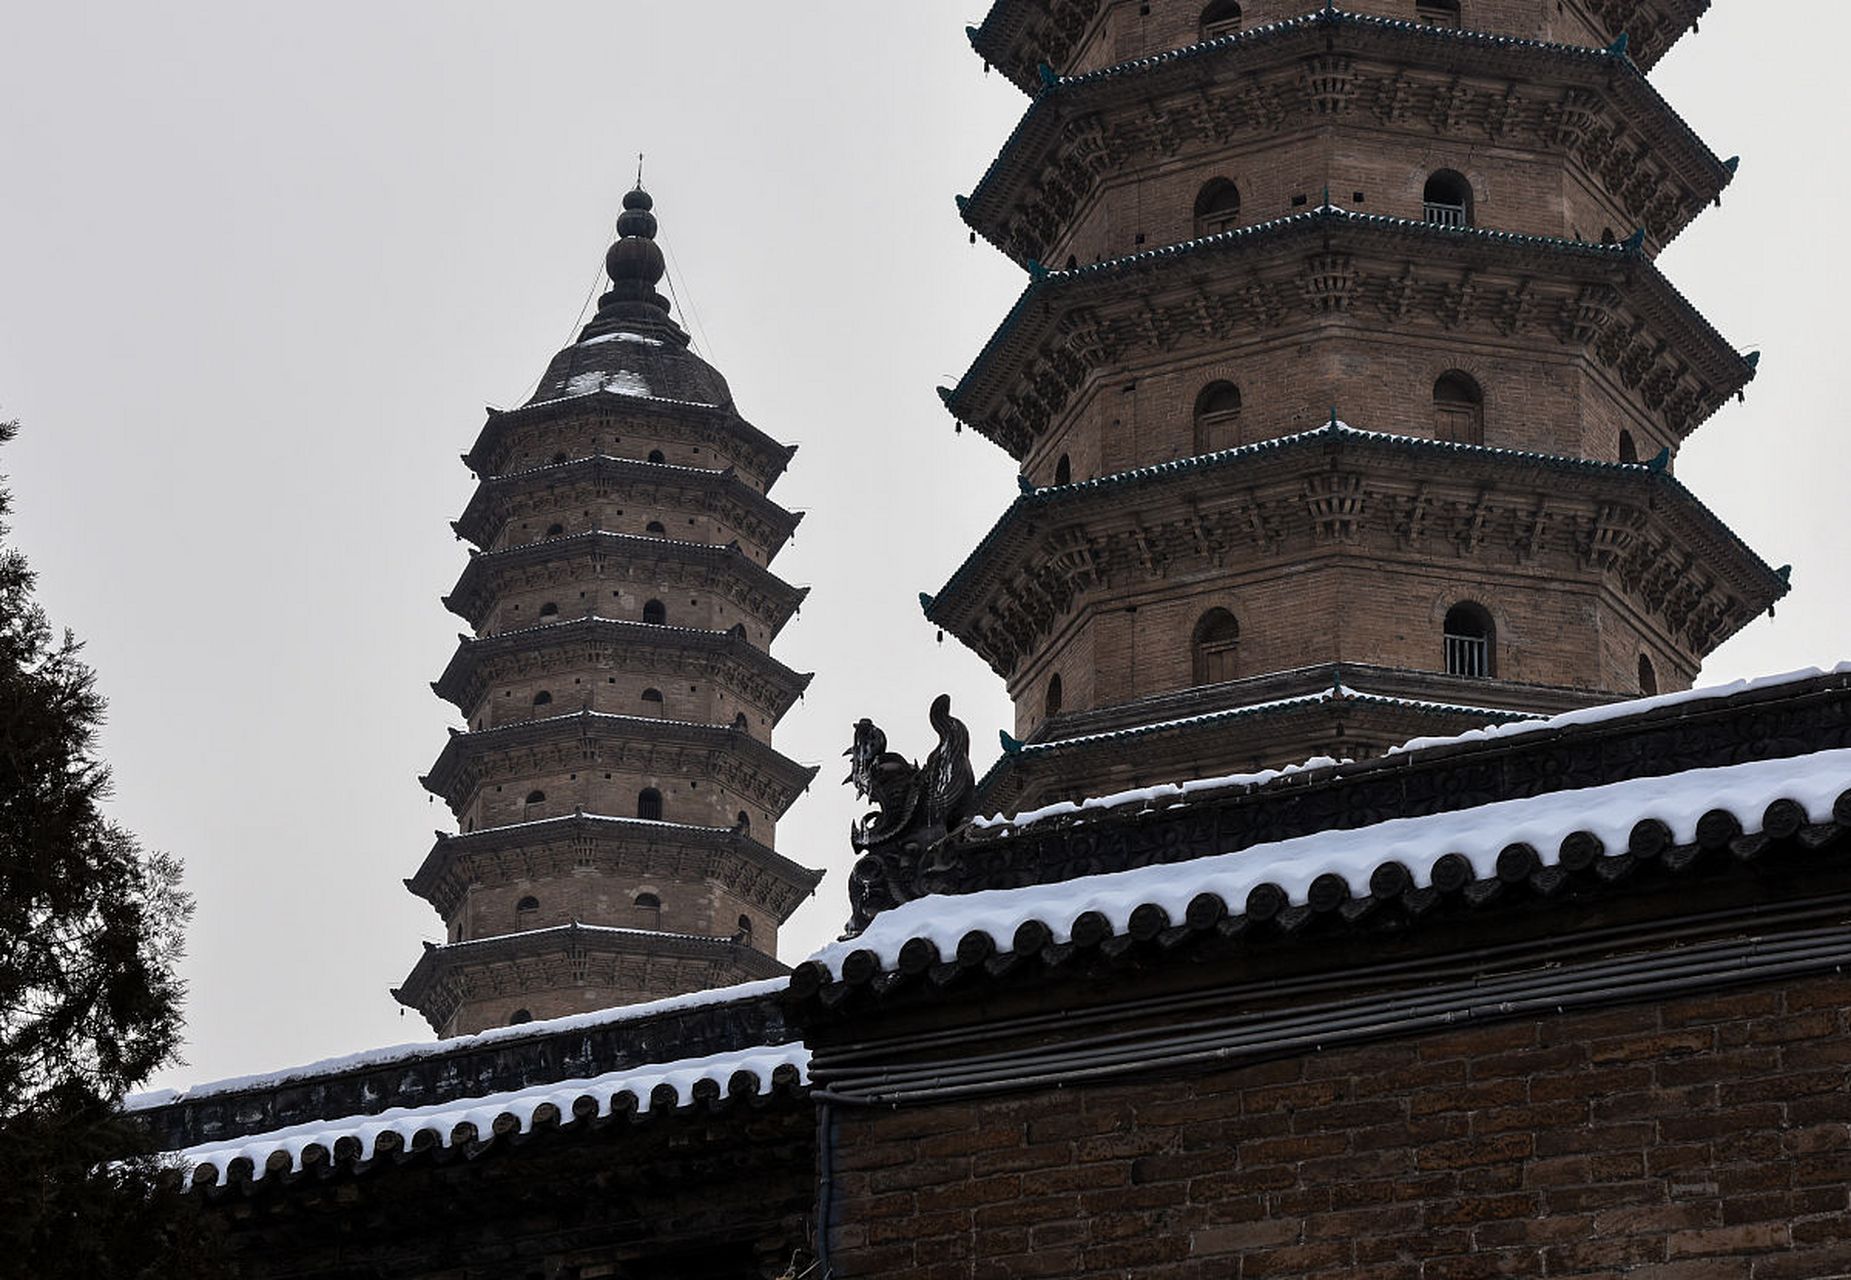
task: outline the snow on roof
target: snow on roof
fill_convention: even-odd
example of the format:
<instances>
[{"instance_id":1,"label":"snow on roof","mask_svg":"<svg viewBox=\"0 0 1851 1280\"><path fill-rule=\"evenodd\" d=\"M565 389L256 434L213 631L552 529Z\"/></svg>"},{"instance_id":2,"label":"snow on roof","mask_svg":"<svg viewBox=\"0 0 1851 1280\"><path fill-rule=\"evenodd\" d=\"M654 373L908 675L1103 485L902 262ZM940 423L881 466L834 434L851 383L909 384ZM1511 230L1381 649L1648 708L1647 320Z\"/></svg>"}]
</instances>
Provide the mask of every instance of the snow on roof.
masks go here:
<instances>
[{"instance_id":1,"label":"snow on roof","mask_svg":"<svg viewBox=\"0 0 1851 1280\"><path fill-rule=\"evenodd\" d=\"M1127 930L1133 910L1147 903L1159 905L1173 920L1185 918L1188 903L1200 893L1216 894L1235 911L1259 884L1276 884L1294 904L1303 904L1312 881L1325 874L1340 875L1358 896L1367 896L1373 869L1392 861L1405 865L1417 887L1431 885L1434 864L1450 853L1464 855L1480 878L1495 877L1499 852L1515 842L1533 846L1545 867L1559 862L1561 841L1576 831L1591 832L1609 848L1625 849L1633 825L1650 817L1666 824L1676 844L1692 843L1698 819L1710 809L1727 809L1750 835L1759 830L1766 807L1779 798L1801 804L1812 822L1831 821L1835 799L1851 785L1851 749L1840 748L1803 756L1689 771L1485 804L1461 811L1386 820L1358 828L1327 831L1258 845L1236 852L1022 888L923 897L880 914L861 936L824 947L811 957L840 978L844 959L857 950L871 950L888 970L897 964L901 947L913 937L927 938L949 955L967 933L982 931L1006 951L1018 926L1035 919L1048 927L1055 942L1069 941L1074 919L1087 912L1103 913L1116 933Z\"/></svg>"},{"instance_id":2,"label":"snow on roof","mask_svg":"<svg viewBox=\"0 0 1851 1280\"><path fill-rule=\"evenodd\" d=\"M575 344L580 346L591 345L615 341L628 342L651 346L664 346L662 340L627 331L616 331L586 338Z\"/></svg>"},{"instance_id":3,"label":"snow on roof","mask_svg":"<svg viewBox=\"0 0 1851 1280\"><path fill-rule=\"evenodd\" d=\"M137 1111L224 1094L276 1087L305 1078L335 1075L433 1056L466 1052L479 1048L557 1033L584 1030L705 1006L755 1000L782 990L788 981L780 977L689 993L630 1005L500 1027L439 1041L407 1043L370 1049L267 1072L203 1082L180 1089L160 1089L127 1096L122 1104L124 1111Z\"/></svg>"},{"instance_id":4,"label":"snow on roof","mask_svg":"<svg viewBox=\"0 0 1851 1280\"><path fill-rule=\"evenodd\" d=\"M1341 699L1371 704L1389 704L1435 711L1517 719L1533 718L1534 713L1373 694L1342 685L1313 694L1295 696L1117 730L1038 743L1022 743L1015 754L1024 755L1071 746L1275 711L1319 704ZM1027 826L1047 818L1179 798L1204 790L1262 785L1291 774L1347 763L1328 756L1319 756L1285 767L1141 787L1079 801L1060 801L1010 816L1002 814L972 819L971 825L978 829Z\"/></svg>"},{"instance_id":5,"label":"snow on roof","mask_svg":"<svg viewBox=\"0 0 1851 1280\"><path fill-rule=\"evenodd\" d=\"M628 1094L638 1114L652 1111L655 1091L665 1085L674 1090L676 1107L694 1102L694 1089L702 1080L717 1083L724 1094L737 1073L745 1072L757 1082L758 1092L769 1092L779 1074L806 1084L809 1050L799 1042L619 1069L593 1078L553 1082L507 1092L425 1106L392 1108L375 1114L312 1121L267 1132L187 1148L167 1158L194 1178L210 1167L217 1181L224 1181L234 1160L249 1159L252 1179L264 1178L273 1155L287 1155L289 1172L302 1169L305 1151L312 1146L333 1157L341 1139L354 1139L357 1159L371 1160L385 1134L398 1139L388 1150L410 1148L419 1132L432 1132L438 1145L448 1147L459 1138L469 1141L512 1130L501 1119L511 1116L515 1131L529 1133L541 1106L554 1108L559 1124L570 1124L580 1117L575 1105L582 1099L591 1098L598 1118L613 1114L615 1099Z\"/></svg>"},{"instance_id":6,"label":"snow on roof","mask_svg":"<svg viewBox=\"0 0 1851 1280\"><path fill-rule=\"evenodd\" d=\"M565 388L566 396L581 395L599 391L630 396L651 397L651 390L641 374L627 370L603 371L593 370L574 375L568 382Z\"/></svg>"},{"instance_id":7,"label":"snow on roof","mask_svg":"<svg viewBox=\"0 0 1851 1280\"><path fill-rule=\"evenodd\" d=\"M1592 724L1641 715L1663 708L1721 699L1825 676L1851 674L1851 660L1826 668L1812 667L1650 697L1610 703L1563 713L1551 717L1493 725L1449 736L1416 738L1388 751L1392 755L1469 742L1481 741Z\"/></svg>"}]
</instances>

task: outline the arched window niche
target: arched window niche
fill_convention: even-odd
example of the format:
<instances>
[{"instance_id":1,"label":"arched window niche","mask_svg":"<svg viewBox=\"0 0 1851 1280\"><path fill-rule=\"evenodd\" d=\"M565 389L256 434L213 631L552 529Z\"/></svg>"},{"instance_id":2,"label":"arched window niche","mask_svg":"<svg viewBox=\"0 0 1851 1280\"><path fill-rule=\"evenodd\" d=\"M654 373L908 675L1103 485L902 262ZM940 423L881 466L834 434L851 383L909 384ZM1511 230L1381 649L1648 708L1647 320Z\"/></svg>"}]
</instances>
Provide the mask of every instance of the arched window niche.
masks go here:
<instances>
[{"instance_id":1,"label":"arched window niche","mask_svg":"<svg viewBox=\"0 0 1851 1280\"><path fill-rule=\"evenodd\" d=\"M1049 677L1044 696L1044 717L1052 717L1061 711L1063 703L1063 690L1061 676L1057 672Z\"/></svg>"},{"instance_id":2,"label":"arched window niche","mask_svg":"<svg viewBox=\"0 0 1851 1280\"><path fill-rule=\"evenodd\" d=\"M637 928L654 929L660 927L661 911L661 901L655 893L643 892L636 895L634 902Z\"/></svg>"},{"instance_id":3,"label":"arched window niche","mask_svg":"<svg viewBox=\"0 0 1851 1280\"><path fill-rule=\"evenodd\" d=\"M661 820L663 816L663 798L661 792L655 788L651 787L639 791L637 803L637 817L646 820Z\"/></svg>"},{"instance_id":4,"label":"arched window niche","mask_svg":"<svg viewBox=\"0 0 1851 1280\"><path fill-rule=\"evenodd\" d=\"M1221 380L1210 383L1200 392L1196 400L1193 413L1194 453L1200 455L1238 447L1241 442L1241 392L1232 382Z\"/></svg>"},{"instance_id":5,"label":"arched window niche","mask_svg":"<svg viewBox=\"0 0 1851 1280\"><path fill-rule=\"evenodd\" d=\"M1442 169L1430 174L1423 188L1423 220L1429 223L1453 227L1464 227L1474 225L1472 186L1463 175L1454 170Z\"/></svg>"},{"instance_id":6,"label":"arched window niche","mask_svg":"<svg viewBox=\"0 0 1851 1280\"><path fill-rule=\"evenodd\" d=\"M1443 622L1443 655L1446 674L1471 678L1490 678L1496 674L1496 656L1495 627L1491 615L1483 606L1471 601L1462 601L1449 608Z\"/></svg>"},{"instance_id":7,"label":"arched window niche","mask_svg":"<svg viewBox=\"0 0 1851 1280\"><path fill-rule=\"evenodd\" d=\"M1619 431L1618 442L1618 449L1619 461L1624 464L1637 464L1639 460L1637 448L1634 438L1628 430L1623 429Z\"/></svg>"},{"instance_id":8,"label":"arched window niche","mask_svg":"<svg viewBox=\"0 0 1851 1280\"><path fill-rule=\"evenodd\" d=\"M1648 654L1640 653L1638 660L1638 681L1639 691L1642 696L1655 696L1660 692L1654 664Z\"/></svg>"},{"instance_id":9,"label":"arched window niche","mask_svg":"<svg viewBox=\"0 0 1851 1280\"><path fill-rule=\"evenodd\" d=\"M1199 31L1201 40L1209 40L1232 34L1240 30L1243 18L1241 5L1235 0L1215 0L1202 10L1199 20Z\"/></svg>"},{"instance_id":10,"label":"arched window niche","mask_svg":"<svg viewBox=\"0 0 1851 1280\"><path fill-rule=\"evenodd\" d=\"M1462 25L1460 0L1416 0L1415 12L1417 23L1428 26L1458 28Z\"/></svg>"},{"instance_id":11,"label":"arched window niche","mask_svg":"<svg viewBox=\"0 0 1851 1280\"><path fill-rule=\"evenodd\" d=\"M1484 443L1483 420L1483 393L1477 381L1463 371L1451 370L1441 375L1434 384L1433 392L1435 439L1448 442L1479 445Z\"/></svg>"},{"instance_id":12,"label":"arched window niche","mask_svg":"<svg viewBox=\"0 0 1851 1280\"><path fill-rule=\"evenodd\" d=\"M667 619L666 606L661 600L653 599L646 602L642 610L641 620L646 624L657 625L666 625Z\"/></svg>"},{"instance_id":13,"label":"arched window niche","mask_svg":"<svg viewBox=\"0 0 1851 1280\"><path fill-rule=\"evenodd\" d=\"M1233 181L1224 177L1217 177L1205 184L1198 193L1193 210L1195 236L1199 238L1220 233L1238 225L1241 205L1238 189Z\"/></svg>"},{"instance_id":14,"label":"arched window niche","mask_svg":"<svg viewBox=\"0 0 1851 1280\"><path fill-rule=\"evenodd\" d=\"M1057 459L1054 471L1054 484L1058 486L1070 484L1072 477L1071 462L1068 454L1062 453Z\"/></svg>"},{"instance_id":15,"label":"arched window niche","mask_svg":"<svg viewBox=\"0 0 1851 1280\"><path fill-rule=\"evenodd\" d=\"M1192 637L1192 679L1196 685L1218 683L1236 678L1240 630L1237 618L1228 609L1216 607L1206 611L1197 622Z\"/></svg>"}]
</instances>

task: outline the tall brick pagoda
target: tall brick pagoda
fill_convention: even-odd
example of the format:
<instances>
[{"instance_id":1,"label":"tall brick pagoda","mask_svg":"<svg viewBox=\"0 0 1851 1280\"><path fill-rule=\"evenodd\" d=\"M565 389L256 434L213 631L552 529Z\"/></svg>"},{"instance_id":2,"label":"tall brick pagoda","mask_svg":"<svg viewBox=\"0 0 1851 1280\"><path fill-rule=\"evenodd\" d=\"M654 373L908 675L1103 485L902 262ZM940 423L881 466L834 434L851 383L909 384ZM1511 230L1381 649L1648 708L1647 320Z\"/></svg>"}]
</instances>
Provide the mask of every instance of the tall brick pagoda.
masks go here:
<instances>
[{"instance_id":1,"label":"tall brick pagoda","mask_svg":"<svg viewBox=\"0 0 1851 1280\"><path fill-rule=\"evenodd\" d=\"M429 946L396 995L445 1036L777 975L776 931L821 877L774 851L774 825L814 776L771 746L772 730L809 682L767 652L805 595L766 568L800 519L766 496L793 454L740 417L723 376L695 354L656 287L665 272L650 196L630 191L605 263L612 283L577 341L554 357L531 400L514 411L492 412L465 461L480 483L454 530L472 545L469 563L444 603L471 625L434 690L464 716L423 783L453 811L460 831L439 838L408 886L444 916L448 941Z\"/></svg>"},{"instance_id":2,"label":"tall brick pagoda","mask_svg":"<svg viewBox=\"0 0 1851 1280\"><path fill-rule=\"evenodd\" d=\"M1708 0L1357 0L1348 10L1301 0L999 0L971 35L975 50L1034 100L961 211L972 228L1027 269L1030 285L958 384L941 392L952 413L1019 462L1023 493L925 609L1008 680L1017 726L984 786L987 804L1017 808L1158 781L1333 757L1362 757L1414 736L1690 686L1704 656L1784 593L1786 584L1672 476L1680 444L1754 375L1755 357L1734 350L1654 267L1655 255L1726 186L1733 173L1652 89L1643 72L1700 15Z\"/></svg>"}]
</instances>

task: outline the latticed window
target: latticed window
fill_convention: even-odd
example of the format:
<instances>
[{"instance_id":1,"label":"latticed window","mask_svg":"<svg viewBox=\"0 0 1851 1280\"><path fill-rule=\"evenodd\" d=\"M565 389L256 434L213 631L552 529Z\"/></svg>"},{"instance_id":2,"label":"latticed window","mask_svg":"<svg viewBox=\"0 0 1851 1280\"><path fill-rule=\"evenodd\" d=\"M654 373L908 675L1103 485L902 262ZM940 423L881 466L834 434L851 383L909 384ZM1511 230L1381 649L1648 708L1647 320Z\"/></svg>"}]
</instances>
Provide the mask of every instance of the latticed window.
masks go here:
<instances>
[{"instance_id":1,"label":"latticed window","mask_svg":"<svg viewBox=\"0 0 1851 1280\"><path fill-rule=\"evenodd\" d=\"M655 894L646 892L637 895L634 901L636 912L636 925L641 928L652 929L659 927L661 910L660 898Z\"/></svg>"},{"instance_id":2,"label":"latticed window","mask_svg":"<svg viewBox=\"0 0 1851 1280\"><path fill-rule=\"evenodd\" d=\"M1449 609L1443 624L1443 635L1445 666L1447 674L1472 678L1487 678L1493 675L1495 654L1493 625L1489 613L1476 603L1462 602Z\"/></svg>"},{"instance_id":3,"label":"latticed window","mask_svg":"<svg viewBox=\"0 0 1851 1280\"><path fill-rule=\"evenodd\" d=\"M1238 387L1228 381L1217 381L1204 388L1197 398L1194 410L1194 452L1199 455L1236 447L1241 443L1240 419L1242 400Z\"/></svg>"},{"instance_id":4,"label":"latticed window","mask_svg":"<svg viewBox=\"0 0 1851 1280\"><path fill-rule=\"evenodd\" d=\"M1471 190L1469 182L1460 174L1451 170L1442 170L1430 175L1423 189L1423 218L1426 222L1447 226L1460 227L1473 225Z\"/></svg>"},{"instance_id":5,"label":"latticed window","mask_svg":"<svg viewBox=\"0 0 1851 1280\"><path fill-rule=\"evenodd\" d=\"M1240 200L1238 189L1230 179L1218 177L1205 184L1199 192L1194 205L1194 232L1197 237L1212 235L1236 226L1239 222Z\"/></svg>"},{"instance_id":6,"label":"latticed window","mask_svg":"<svg viewBox=\"0 0 1851 1280\"><path fill-rule=\"evenodd\" d=\"M637 818L649 820L661 820L663 816L663 799L660 791L654 788L645 788L638 794L637 809Z\"/></svg>"},{"instance_id":7,"label":"latticed window","mask_svg":"<svg viewBox=\"0 0 1851 1280\"><path fill-rule=\"evenodd\" d=\"M1216 607L1205 612L1197 623L1192 640L1193 678L1197 685L1222 682L1236 678L1239 641L1239 623L1228 609Z\"/></svg>"},{"instance_id":8,"label":"latticed window","mask_svg":"<svg viewBox=\"0 0 1851 1280\"><path fill-rule=\"evenodd\" d=\"M1241 5L1235 0L1216 0L1203 10L1200 19L1200 34L1203 41L1238 32L1242 22Z\"/></svg>"},{"instance_id":9,"label":"latticed window","mask_svg":"<svg viewBox=\"0 0 1851 1280\"><path fill-rule=\"evenodd\" d=\"M1454 370L1441 375L1434 387L1435 435L1437 439L1456 443L1483 444L1483 393L1477 382L1467 374Z\"/></svg>"}]
</instances>

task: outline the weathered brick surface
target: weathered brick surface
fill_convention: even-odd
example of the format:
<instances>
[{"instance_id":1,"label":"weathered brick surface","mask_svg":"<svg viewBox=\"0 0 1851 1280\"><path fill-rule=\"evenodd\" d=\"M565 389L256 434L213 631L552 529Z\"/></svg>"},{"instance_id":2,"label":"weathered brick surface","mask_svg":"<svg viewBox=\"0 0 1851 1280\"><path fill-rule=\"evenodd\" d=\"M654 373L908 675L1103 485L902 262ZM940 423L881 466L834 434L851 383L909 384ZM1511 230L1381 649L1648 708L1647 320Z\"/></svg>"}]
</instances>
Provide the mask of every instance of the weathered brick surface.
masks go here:
<instances>
[{"instance_id":1,"label":"weathered brick surface","mask_svg":"<svg viewBox=\"0 0 1851 1280\"><path fill-rule=\"evenodd\" d=\"M1772 1280L1845 1274L1851 1255L1851 979L1824 977L1667 1003L1493 1025L1228 1070L889 1110L840 1108L834 1275L910 1280L992 1277L1405 1277L1409 1280L1472 1280L1501 1276Z\"/></svg>"}]
</instances>

